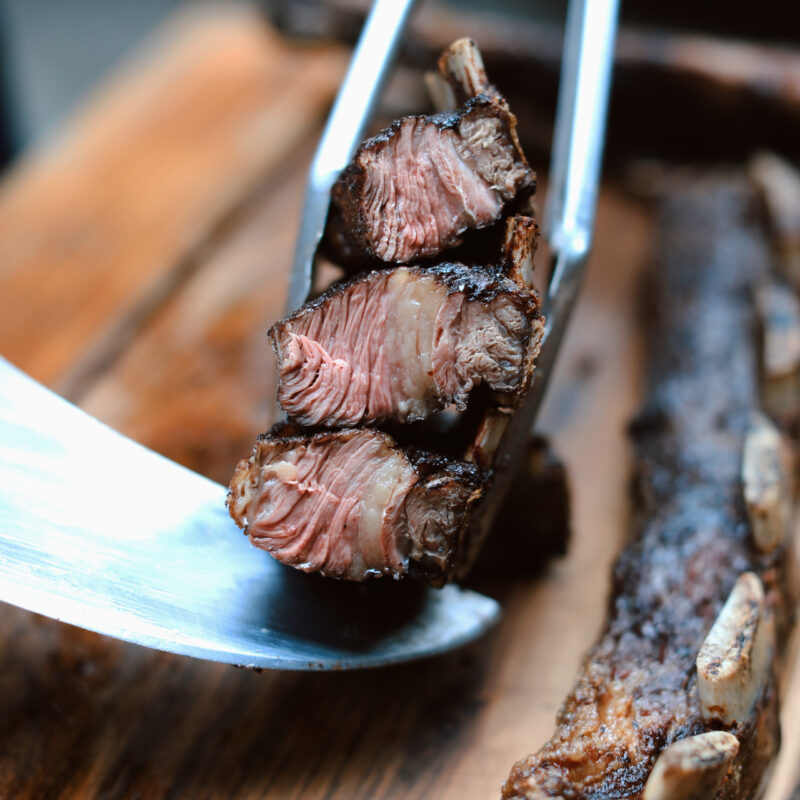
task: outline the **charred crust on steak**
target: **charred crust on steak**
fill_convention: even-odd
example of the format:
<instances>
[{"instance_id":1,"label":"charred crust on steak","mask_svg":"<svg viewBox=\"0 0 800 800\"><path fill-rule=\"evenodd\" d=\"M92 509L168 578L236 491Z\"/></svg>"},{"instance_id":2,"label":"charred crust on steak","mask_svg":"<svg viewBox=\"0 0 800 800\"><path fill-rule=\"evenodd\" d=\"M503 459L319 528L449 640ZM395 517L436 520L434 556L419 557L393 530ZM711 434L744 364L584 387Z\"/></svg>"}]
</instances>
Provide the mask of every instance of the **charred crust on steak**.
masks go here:
<instances>
[{"instance_id":1,"label":"charred crust on steak","mask_svg":"<svg viewBox=\"0 0 800 800\"><path fill-rule=\"evenodd\" d=\"M419 476L424 479L437 475L461 482L472 491L478 490L485 486L491 474L490 470L484 469L472 463L425 450L414 445L403 448L407 457Z\"/></svg>"},{"instance_id":2,"label":"charred crust on steak","mask_svg":"<svg viewBox=\"0 0 800 800\"><path fill-rule=\"evenodd\" d=\"M458 263L444 262L433 266L405 266L401 268L420 276L431 275L438 279L441 284L447 287L449 294L463 292L468 300L485 303L491 302L501 294L513 294L535 319L541 317L541 303L537 293L524 290L504 273L505 267L483 266ZM336 282L318 296L310 300L294 312L273 325L267 333L274 345L274 335L278 328L303 316L325 305L328 300L347 291L351 287L356 284L384 274L386 270L369 270Z\"/></svg>"},{"instance_id":3,"label":"charred crust on steak","mask_svg":"<svg viewBox=\"0 0 800 800\"><path fill-rule=\"evenodd\" d=\"M514 293L524 303L532 318L537 318L542 314L538 295L522 288L513 280L506 275L502 267L491 267L468 265L456 263L444 263L425 270L436 276L447 286L449 293L462 292L470 300L485 303L489 303L501 294Z\"/></svg>"}]
</instances>

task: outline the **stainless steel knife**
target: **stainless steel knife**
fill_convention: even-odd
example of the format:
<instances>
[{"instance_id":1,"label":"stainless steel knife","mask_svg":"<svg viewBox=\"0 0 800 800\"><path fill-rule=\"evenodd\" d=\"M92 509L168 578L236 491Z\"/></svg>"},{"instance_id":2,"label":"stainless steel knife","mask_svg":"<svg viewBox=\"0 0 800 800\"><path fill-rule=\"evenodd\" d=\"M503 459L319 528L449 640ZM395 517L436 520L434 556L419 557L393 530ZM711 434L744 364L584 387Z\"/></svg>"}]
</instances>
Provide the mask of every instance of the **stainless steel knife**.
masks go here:
<instances>
[{"instance_id":1,"label":"stainless steel knife","mask_svg":"<svg viewBox=\"0 0 800 800\"><path fill-rule=\"evenodd\" d=\"M229 518L225 506L225 488L162 457L115 432L40 385L0 357L0 600L71 624L159 650L251 667L302 670L371 667L428 656L467 642L484 632L499 616L496 601L452 585L438 590L408 582L353 585L306 575L277 563L265 552L255 549Z\"/></svg>"}]
</instances>

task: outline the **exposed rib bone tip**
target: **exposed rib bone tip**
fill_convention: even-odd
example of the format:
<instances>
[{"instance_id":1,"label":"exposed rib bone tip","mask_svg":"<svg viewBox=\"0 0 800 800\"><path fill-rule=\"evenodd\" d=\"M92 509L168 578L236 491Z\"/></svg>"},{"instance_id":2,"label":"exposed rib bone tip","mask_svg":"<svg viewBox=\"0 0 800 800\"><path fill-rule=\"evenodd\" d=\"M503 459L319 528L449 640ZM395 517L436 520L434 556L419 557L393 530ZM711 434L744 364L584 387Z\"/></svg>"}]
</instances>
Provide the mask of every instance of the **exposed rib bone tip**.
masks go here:
<instances>
[{"instance_id":1,"label":"exposed rib bone tip","mask_svg":"<svg viewBox=\"0 0 800 800\"><path fill-rule=\"evenodd\" d=\"M718 720L728 726L748 718L761 694L767 677L772 649L772 626L766 616L763 584L755 573L747 572L740 576L701 647L696 660L699 696L702 716L707 721Z\"/></svg>"},{"instance_id":2,"label":"exposed rib bone tip","mask_svg":"<svg viewBox=\"0 0 800 800\"><path fill-rule=\"evenodd\" d=\"M517 214L507 219L502 258L502 265L507 274L520 286L527 289L533 289L534 256L536 248L536 241L538 226L532 217Z\"/></svg>"},{"instance_id":3,"label":"exposed rib bone tip","mask_svg":"<svg viewBox=\"0 0 800 800\"><path fill-rule=\"evenodd\" d=\"M485 412L476 435L469 447L465 457L467 461L475 463L480 467L488 469L492 467L495 455L498 450L511 418L511 409L502 408L491 408Z\"/></svg>"},{"instance_id":4,"label":"exposed rib bone tip","mask_svg":"<svg viewBox=\"0 0 800 800\"><path fill-rule=\"evenodd\" d=\"M721 731L711 731L677 741L665 749L659 756L645 786L642 800L707 800L714 797L719 787L739 749L739 742L734 735Z\"/></svg>"},{"instance_id":5,"label":"exposed rib bone tip","mask_svg":"<svg viewBox=\"0 0 800 800\"><path fill-rule=\"evenodd\" d=\"M780 433L774 424L762 413L754 411L745 438L742 463L742 480L744 497L754 542L760 551L769 552L783 542L789 530L791 511L791 480L787 454Z\"/></svg>"},{"instance_id":6,"label":"exposed rib bone tip","mask_svg":"<svg viewBox=\"0 0 800 800\"><path fill-rule=\"evenodd\" d=\"M480 51L473 40L466 38L457 40L447 48L439 59L438 66L440 74L456 91L457 99L461 101L474 97L488 90L490 86Z\"/></svg>"},{"instance_id":7,"label":"exposed rib bone tip","mask_svg":"<svg viewBox=\"0 0 800 800\"><path fill-rule=\"evenodd\" d=\"M761 193L766 203L773 239L778 251L778 264L786 278L796 286L800 283L800 171L787 161L771 153L761 153L750 162L749 175Z\"/></svg>"}]
</instances>

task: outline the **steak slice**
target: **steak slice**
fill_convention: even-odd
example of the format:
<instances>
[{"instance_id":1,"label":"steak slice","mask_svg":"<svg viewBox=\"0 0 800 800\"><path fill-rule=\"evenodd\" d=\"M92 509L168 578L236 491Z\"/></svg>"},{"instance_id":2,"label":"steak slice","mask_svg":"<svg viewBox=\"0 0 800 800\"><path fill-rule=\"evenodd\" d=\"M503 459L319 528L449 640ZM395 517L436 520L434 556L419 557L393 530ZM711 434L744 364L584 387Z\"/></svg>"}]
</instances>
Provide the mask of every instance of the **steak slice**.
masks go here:
<instances>
[{"instance_id":1,"label":"steak slice","mask_svg":"<svg viewBox=\"0 0 800 800\"><path fill-rule=\"evenodd\" d=\"M434 255L453 245L466 230L486 227L498 219L507 203L521 194L535 191L535 177L520 148L515 134L516 120L499 94L490 89L470 99L456 111L429 116L419 115L404 117L361 145L353 160L333 188L330 219L326 235L328 253L336 263L363 265L375 260L399 264Z\"/></svg>"},{"instance_id":2,"label":"steak slice","mask_svg":"<svg viewBox=\"0 0 800 800\"><path fill-rule=\"evenodd\" d=\"M769 258L766 241L752 219L752 196L744 184L731 179L680 182L662 202L659 266L653 275L654 324L648 366L648 398L632 432L637 458L637 520L632 543L623 551L615 567L613 589L605 631L585 659L576 684L561 709L555 733L539 752L516 763L503 789L503 798L594 800L617 798L751 798L760 796L760 785L779 743L776 670L792 617L791 554L785 527L764 538L750 522L743 498L759 486L743 485L743 451L772 446L760 431L752 438L753 413L759 402L753 285L765 273ZM727 734L718 741L704 734L712 729Z\"/></svg>"},{"instance_id":3,"label":"steak slice","mask_svg":"<svg viewBox=\"0 0 800 800\"><path fill-rule=\"evenodd\" d=\"M429 268L405 267L368 273L336 286L276 325L269 332L277 356L279 375L278 402L291 418L305 425L342 426L420 420L449 403L464 409L470 390L481 382L494 390L518 394L529 388L543 328L538 296L495 269L447 264Z\"/></svg>"},{"instance_id":4,"label":"steak slice","mask_svg":"<svg viewBox=\"0 0 800 800\"><path fill-rule=\"evenodd\" d=\"M410 574L440 583L448 579L461 545L461 539L472 505L482 496L488 474L471 464L412 449L400 449L388 434L371 430L349 430L311 434L273 433L260 437L250 458L240 461L231 482L228 500L229 513L256 546L268 551L279 561L302 570L354 581L387 574L397 578Z\"/></svg>"}]
</instances>

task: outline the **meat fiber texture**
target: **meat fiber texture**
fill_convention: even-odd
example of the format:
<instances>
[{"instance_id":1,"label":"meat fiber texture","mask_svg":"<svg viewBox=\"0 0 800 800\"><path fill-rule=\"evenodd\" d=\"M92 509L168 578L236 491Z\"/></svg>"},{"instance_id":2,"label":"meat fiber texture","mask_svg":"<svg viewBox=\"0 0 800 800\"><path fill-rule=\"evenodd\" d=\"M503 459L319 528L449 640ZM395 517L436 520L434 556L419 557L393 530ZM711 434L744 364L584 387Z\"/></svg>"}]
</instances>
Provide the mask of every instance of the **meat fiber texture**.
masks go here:
<instances>
[{"instance_id":1,"label":"meat fiber texture","mask_svg":"<svg viewBox=\"0 0 800 800\"><path fill-rule=\"evenodd\" d=\"M436 255L454 244L466 230L486 227L498 220L509 201L535 190L535 176L523 155L516 136L516 120L503 99L493 90L470 99L458 111L430 116L407 116L361 145L351 165L344 172L332 191L332 208L324 245L335 262L343 266L352 265L359 267L379 261L401 264Z\"/></svg>"},{"instance_id":2,"label":"meat fiber texture","mask_svg":"<svg viewBox=\"0 0 800 800\"><path fill-rule=\"evenodd\" d=\"M634 539L617 560L606 630L587 656L575 686L559 712L555 734L539 752L516 763L502 791L505 800L557 798L572 800L639 798L657 755L672 742L708 730L701 715L695 662L698 651L735 582L743 572L753 571L761 577L781 645L786 638L793 607L788 555L785 545L765 556L754 548L741 494L740 475L743 441L750 413L759 405L752 288L768 267L768 246L752 221L749 190L736 180L719 178L684 182L663 200L660 216L660 262L653 274L654 323L648 366L648 397L632 433L637 455L637 520ZM716 799L758 797L765 773L779 743L777 687L772 669L750 717L727 728L739 741L739 751Z\"/></svg>"},{"instance_id":3,"label":"meat fiber texture","mask_svg":"<svg viewBox=\"0 0 800 800\"><path fill-rule=\"evenodd\" d=\"M251 457L240 462L232 480L228 499L229 513L256 546L268 551L279 561L308 572L357 581L382 575L401 577L408 574L441 584L451 576L473 504L482 496L487 475L474 465L412 449L401 449L388 434L371 430L350 430L312 434L275 433L261 436Z\"/></svg>"},{"instance_id":4,"label":"meat fiber texture","mask_svg":"<svg viewBox=\"0 0 800 800\"><path fill-rule=\"evenodd\" d=\"M432 268L401 267L386 271L375 271L336 286L269 330L278 361L278 401L290 417L303 425L332 427L420 420L450 403L463 410L472 388L482 383L494 390L520 395L529 387L543 329L538 297L492 268L447 264Z\"/></svg>"}]
</instances>

